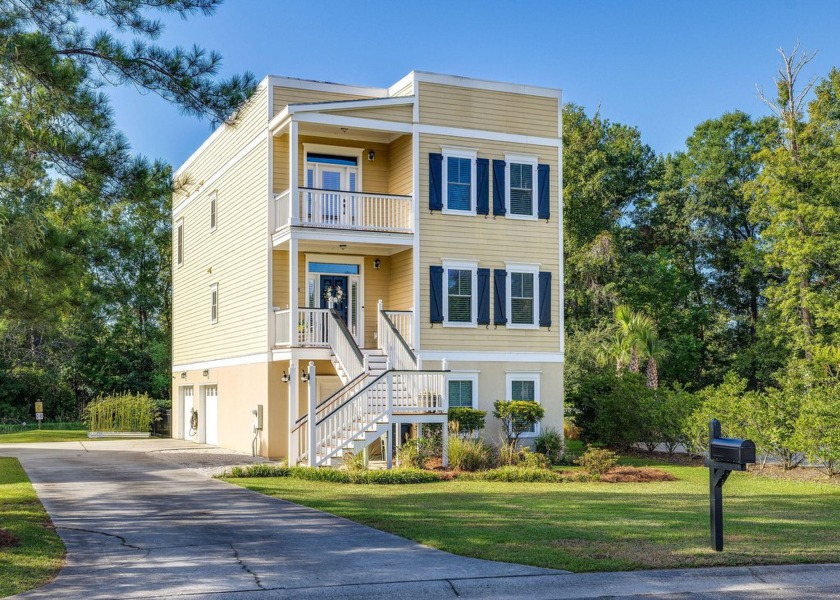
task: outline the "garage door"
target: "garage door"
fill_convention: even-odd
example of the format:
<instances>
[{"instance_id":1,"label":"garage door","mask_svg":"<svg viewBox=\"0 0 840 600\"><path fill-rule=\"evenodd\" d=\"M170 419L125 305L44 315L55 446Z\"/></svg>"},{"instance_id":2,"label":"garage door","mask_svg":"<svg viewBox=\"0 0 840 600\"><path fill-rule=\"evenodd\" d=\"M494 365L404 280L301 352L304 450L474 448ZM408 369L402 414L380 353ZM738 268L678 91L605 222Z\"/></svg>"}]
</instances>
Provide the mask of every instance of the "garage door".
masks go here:
<instances>
[{"instance_id":1,"label":"garage door","mask_svg":"<svg viewBox=\"0 0 840 600\"><path fill-rule=\"evenodd\" d=\"M183 405L184 407L181 427L182 439L186 440L191 439L191 427L190 425L192 412L194 407L194 396L192 386L183 388ZM194 431L192 435L196 435Z\"/></svg>"},{"instance_id":2,"label":"garage door","mask_svg":"<svg viewBox=\"0 0 840 600\"><path fill-rule=\"evenodd\" d=\"M209 386L205 388L205 443L214 445L218 445L218 395L216 386Z\"/></svg>"}]
</instances>

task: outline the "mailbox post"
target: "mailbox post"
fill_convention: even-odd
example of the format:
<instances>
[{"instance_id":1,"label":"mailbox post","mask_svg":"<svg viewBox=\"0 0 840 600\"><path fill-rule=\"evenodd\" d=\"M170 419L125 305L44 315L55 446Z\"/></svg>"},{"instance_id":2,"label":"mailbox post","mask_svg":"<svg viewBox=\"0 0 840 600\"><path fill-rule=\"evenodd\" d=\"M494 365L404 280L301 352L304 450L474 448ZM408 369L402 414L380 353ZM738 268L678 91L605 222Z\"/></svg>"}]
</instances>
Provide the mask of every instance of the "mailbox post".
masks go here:
<instances>
[{"instance_id":1,"label":"mailbox post","mask_svg":"<svg viewBox=\"0 0 840 600\"><path fill-rule=\"evenodd\" d=\"M709 423L709 455L705 460L706 465L709 469L710 481L710 523L712 547L717 551L723 551L723 525L722 488L731 471L746 471L746 464L752 464L756 462L755 444L750 440L746 440L734 438L721 438L721 423L716 419L712 419Z\"/></svg>"}]
</instances>

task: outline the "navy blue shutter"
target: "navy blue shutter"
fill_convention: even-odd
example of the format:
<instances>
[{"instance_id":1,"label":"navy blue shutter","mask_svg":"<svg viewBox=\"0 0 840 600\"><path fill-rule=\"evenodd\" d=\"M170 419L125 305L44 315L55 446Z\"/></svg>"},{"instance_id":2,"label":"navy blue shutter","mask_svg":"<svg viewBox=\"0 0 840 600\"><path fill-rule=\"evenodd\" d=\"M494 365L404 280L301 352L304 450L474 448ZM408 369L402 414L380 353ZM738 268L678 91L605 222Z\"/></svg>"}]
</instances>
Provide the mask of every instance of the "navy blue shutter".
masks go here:
<instances>
[{"instance_id":1,"label":"navy blue shutter","mask_svg":"<svg viewBox=\"0 0 840 600\"><path fill-rule=\"evenodd\" d=\"M439 266L430 266L430 323L443 323L443 318L442 306L443 300L443 268Z\"/></svg>"},{"instance_id":2,"label":"navy blue shutter","mask_svg":"<svg viewBox=\"0 0 840 600\"><path fill-rule=\"evenodd\" d=\"M550 186L549 182L550 166L546 164L540 164L538 167L538 219L550 219Z\"/></svg>"},{"instance_id":3,"label":"navy blue shutter","mask_svg":"<svg viewBox=\"0 0 840 600\"><path fill-rule=\"evenodd\" d=\"M490 270L479 268L477 272L477 325L489 325L490 321L490 291L489 287L490 277Z\"/></svg>"},{"instance_id":4,"label":"navy blue shutter","mask_svg":"<svg viewBox=\"0 0 840 600\"><path fill-rule=\"evenodd\" d=\"M505 161L501 160L493 160L493 215L506 215L505 204Z\"/></svg>"},{"instance_id":5,"label":"navy blue shutter","mask_svg":"<svg viewBox=\"0 0 840 600\"><path fill-rule=\"evenodd\" d=\"M485 158L478 158L476 161L477 185L477 205L476 212L480 215L489 215L489 160Z\"/></svg>"},{"instance_id":6,"label":"navy blue shutter","mask_svg":"<svg viewBox=\"0 0 840 600\"><path fill-rule=\"evenodd\" d=\"M551 288L552 272L539 272L539 326L544 327L551 327Z\"/></svg>"},{"instance_id":7,"label":"navy blue shutter","mask_svg":"<svg viewBox=\"0 0 840 600\"><path fill-rule=\"evenodd\" d=\"M443 206L442 201L442 166L443 158L442 154L436 153L429 153L429 211L442 210Z\"/></svg>"},{"instance_id":8,"label":"navy blue shutter","mask_svg":"<svg viewBox=\"0 0 840 600\"><path fill-rule=\"evenodd\" d=\"M494 325L504 325L507 323L506 312L506 281L507 271L496 269L494 272L494 302L495 306L494 317Z\"/></svg>"}]
</instances>

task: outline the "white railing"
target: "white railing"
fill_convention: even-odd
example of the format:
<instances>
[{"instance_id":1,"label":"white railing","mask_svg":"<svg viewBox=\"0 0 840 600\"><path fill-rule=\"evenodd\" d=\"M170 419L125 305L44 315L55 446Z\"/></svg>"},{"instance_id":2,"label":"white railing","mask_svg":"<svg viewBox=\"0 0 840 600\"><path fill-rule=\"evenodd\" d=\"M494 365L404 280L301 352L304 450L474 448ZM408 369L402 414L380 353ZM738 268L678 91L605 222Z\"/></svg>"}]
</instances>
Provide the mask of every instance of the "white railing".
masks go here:
<instances>
[{"instance_id":1,"label":"white railing","mask_svg":"<svg viewBox=\"0 0 840 600\"><path fill-rule=\"evenodd\" d=\"M391 408L394 413L446 413L448 409L448 403L445 392L445 376L443 372L437 371L393 371L392 376L393 400Z\"/></svg>"},{"instance_id":2,"label":"white railing","mask_svg":"<svg viewBox=\"0 0 840 600\"><path fill-rule=\"evenodd\" d=\"M289 189L275 196L276 224L277 228L292 225L400 233L412 233L412 196L377 194L361 192L338 191L308 188L299 188L294 195ZM298 203L294 207L292 201Z\"/></svg>"},{"instance_id":3,"label":"white railing","mask_svg":"<svg viewBox=\"0 0 840 600\"><path fill-rule=\"evenodd\" d=\"M381 299L378 304L378 323L377 340L378 348L384 352L389 358L392 368L398 370L413 370L417 368L417 358L390 319L387 313L382 308Z\"/></svg>"},{"instance_id":4,"label":"white railing","mask_svg":"<svg viewBox=\"0 0 840 600\"><path fill-rule=\"evenodd\" d=\"M290 313L289 309L282 310L278 309L274 309L275 321L275 344L286 346L290 344Z\"/></svg>"},{"instance_id":5,"label":"white railing","mask_svg":"<svg viewBox=\"0 0 840 600\"><path fill-rule=\"evenodd\" d=\"M415 348L412 335L413 329L413 311L401 311L389 310L384 312L411 349Z\"/></svg>"},{"instance_id":6,"label":"white railing","mask_svg":"<svg viewBox=\"0 0 840 600\"><path fill-rule=\"evenodd\" d=\"M329 320L330 318L328 309L310 308L298 308L297 320L296 345L311 347L324 347L329 346Z\"/></svg>"},{"instance_id":7,"label":"white railing","mask_svg":"<svg viewBox=\"0 0 840 600\"><path fill-rule=\"evenodd\" d=\"M364 358L359 348L346 326L343 320L333 311L329 311L328 334L328 340L333 353L341 365L350 380L354 379L364 372Z\"/></svg>"}]
</instances>

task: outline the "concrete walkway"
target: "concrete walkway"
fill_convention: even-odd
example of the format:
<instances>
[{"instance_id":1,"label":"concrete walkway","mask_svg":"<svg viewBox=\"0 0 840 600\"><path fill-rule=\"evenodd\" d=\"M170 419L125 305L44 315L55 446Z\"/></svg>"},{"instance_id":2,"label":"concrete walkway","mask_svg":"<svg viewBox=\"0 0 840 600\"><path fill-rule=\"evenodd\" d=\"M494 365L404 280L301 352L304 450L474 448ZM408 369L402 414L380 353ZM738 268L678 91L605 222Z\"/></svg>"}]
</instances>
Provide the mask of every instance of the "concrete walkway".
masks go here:
<instances>
[{"instance_id":1,"label":"concrete walkway","mask_svg":"<svg viewBox=\"0 0 840 600\"><path fill-rule=\"evenodd\" d=\"M840 598L840 565L706 569L625 573L575 574L455 556L321 512L268 497L209 478L205 472L223 465L250 462L250 457L174 440L128 440L69 443L0 445L0 455L19 457L68 549L67 562L54 583L16 598L159 598L181 596L218 599L319 598L526 598L530 600L572 598L659 596L666 598Z\"/></svg>"}]
</instances>

